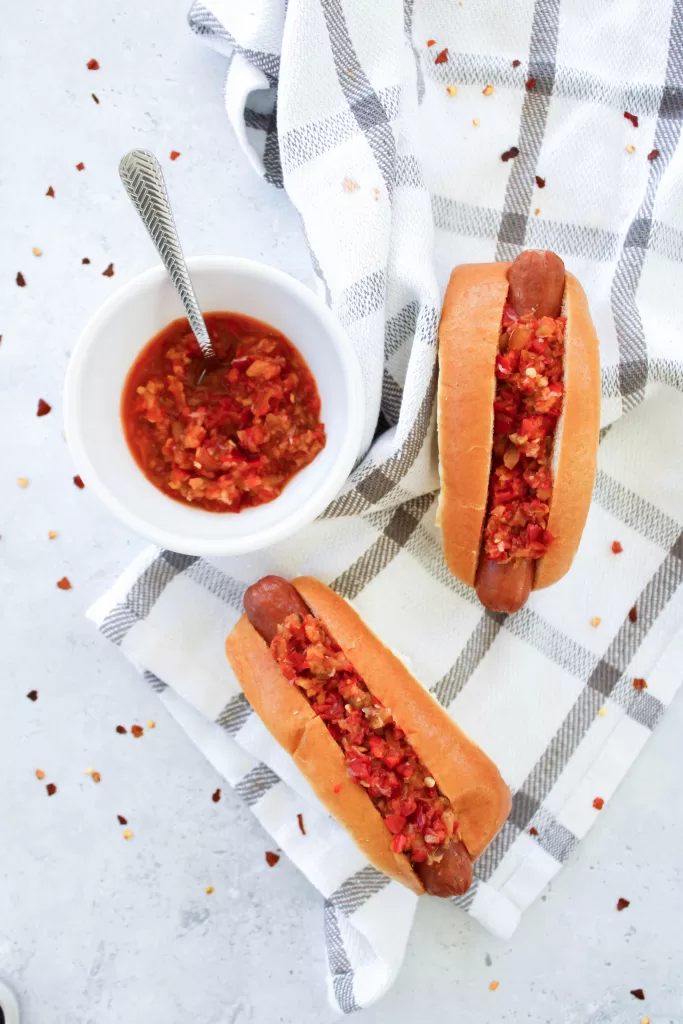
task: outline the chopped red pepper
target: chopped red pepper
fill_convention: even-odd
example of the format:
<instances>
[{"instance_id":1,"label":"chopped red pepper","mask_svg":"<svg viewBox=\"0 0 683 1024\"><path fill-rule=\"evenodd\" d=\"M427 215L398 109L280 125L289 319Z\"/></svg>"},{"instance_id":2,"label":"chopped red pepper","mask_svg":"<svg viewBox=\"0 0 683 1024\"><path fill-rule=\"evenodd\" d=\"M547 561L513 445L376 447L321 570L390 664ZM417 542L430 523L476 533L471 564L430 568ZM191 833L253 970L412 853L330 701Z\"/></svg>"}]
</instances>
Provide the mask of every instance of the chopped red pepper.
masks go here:
<instances>
[{"instance_id":1,"label":"chopped red pepper","mask_svg":"<svg viewBox=\"0 0 683 1024\"><path fill-rule=\"evenodd\" d=\"M59 589L64 590L68 590L72 589L72 585L67 576L63 576L56 584Z\"/></svg>"},{"instance_id":2,"label":"chopped red pepper","mask_svg":"<svg viewBox=\"0 0 683 1024\"><path fill-rule=\"evenodd\" d=\"M536 185L540 188L544 188L546 184L546 179L537 175L535 177Z\"/></svg>"},{"instance_id":3,"label":"chopped red pepper","mask_svg":"<svg viewBox=\"0 0 683 1024\"><path fill-rule=\"evenodd\" d=\"M117 725L116 727L116 731L117 733L122 735L127 733L127 729L122 725Z\"/></svg>"},{"instance_id":4,"label":"chopped red pepper","mask_svg":"<svg viewBox=\"0 0 683 1024\"><path fill-rule=\"evenodd\" d=\"M85 485L81 477L78 474L73 477L73 483L80 489L84 489Z\"/></svg>"},{"instance_id":5,"label":"chopped red pepper","mask_svg":"<svg viewBox=\"0 0 683 1024\"><path fill-rule=\"evenodd\" d=\"M527 91L532 91L536 83L536 77L530 77L525 84Z\"/></svg>"},{"instance_id":6,"label":"chopped red pepper","mask_svg":"<svg viewBox=\"0 0 683 1024\"><path fill-rule=\"evenodd\" d=\"M333 793L338 793L342 791L343 785L342 783L336 783L333 787Z\"/></svg>"},{"instance_id":7,"label":"chopped red pepper","mask_svg":"<svg viewBox=\"0 0 683 1024\"><path fill-rule=\"evenodd\" d=\"M48 796L51 796L55 794L57 790L57 786L52 783L46 784L46 788Z\"/></svg>"},{"instance_id":8,"label":"chopped red pepper","mask_svg":"<svg viewBox=\"0 0 683 1024\"><path fill-rule=\"evenodd\" d=\"M506 163L508 160L516 158L519 154L519 150L516 146L512 146L512 147L501 155L501 160Z\"/></svg>"},{"instance_id":9,"label":"chopped red pepper","mask_svg":"<svg viewBox=\"0 0 683 1024\"><path fill-rule=\"evenodd\" d=\"M427 46L428 47L432 47L434 44L435 46L436 41L435 39L429 39L426 44Z\"/></svg>"},{"instance_id":10,"label":"chopped red pepper","mask_svg":"<svg viewBox=\"0 0 683 1024\"><path fill-rule=\"evenodd\" d=\"M123 815L117 814L117 819L120 825L124 826L128 824L127 820Z\"/></svg>"},{"instance_id":11,"label":"chopped red pepper","mask_svg":"<svg viewBox=\"0 0 683 1024\"><path fill-rule=\"evenodd\" d=\"M55 197L55 193L53 187L51 186L50 185L46 193L46 196L53 197Z\"/></svg>"},{"instance_id":12,"label":"chopped red pepper","mask_svg":"<svg viewBox=\"0 0 683 1024\"><path fill-rule=\"evenodd\" d=\"M140 725L134 724L131 728L132 735L136 738L140 738L144 733L144 729Z\"/></svg>"},{"instance_id":13,"label":"chopped red pepper","mask_svg":"<svg viewBox=\"0 0 683 1024\"><path fill-rule=\"evenodd\" d=\"M102 276L110 277L114 277L114 266L111 262L107 267L102 273Z\"/></svg>"},{"instance_id":14,"label":"chopped red pepper","mask_svg":"<svg viewBox=\"0 0 683 1024\"><path fill-rule=\"evenodd\" d=\"M306 362L286 337L265 323L237 314L206 314L205 320L221 365L198 386L196 381L204 362L195 337L185 320L174 321L144 348L126 380L122 404L124 426L130 450L147 478L168 496L216 513L233 513L274 500L298 471L308 465L325 446L325 427L320 421L320 396Z\"/></svg>"},{"instance_id":15,"label":"chopped red pepper","mask_svg":"<svg viewBox=\"0 0 683 1024\"><path fill-rule=\"evenodd\" d=\"M83 171L85 169L85 165L82 161L75 165L77 170L79 171Z\"/></svg>"},{"instance_id":16,"label":"chopped red pepper","mask_svg":"<svg viewBox=\"0 0 683 1024\"><path fill-rule=\"evenodd\" d=\"M516 59L512 61L512 67L515 68L519 67L521 63L521 61L517 59Z\"/></svg>"},{"instance_id":17,"label":"chopped red pepper","mask_svg":"<svg viewBox=\"0 0 683 1024\"><path fill-rule=\"evenodd\" d=\"M267 864L271 867L277 864L280 858L278 854L270 851L266 851L265 857Z\"/></svg>"},{"instance_id":18,"label":"chopped red pepper","mask_svg":"<svg viewBox=\"0 0 683 1024\"><path fill-rule=\"evenodd\" d=\"M221 798L221 790L222 789L218 788L213 792L212 797L212 801L215 803L219 802Z\"/></svg>"},{"instance_id":19,"label":"chopped red pepper","mask_svg":"<svg viewBox=\"0 0 683 1024\"><path fill-rule=\"evenodd\" d=\"M178 151L172 150L170 153L170 160L173 161L177 160L177 158L182 154Z\"/></svg>"},{"instance_id":20,"label":"chopped red pepper","mask_svg":"<svg viewBox=\"0 0 683 1024\"><path fill-rule=\"evenodd\" d=\"M635 605L628 611L628 616L629 620L633 623L637 622L638 617L637 608Z\"/></svg>"},{"instance_id":21,"label":"chopped red pepper","mask_svg":"<svg viewBox=\"0 0 683 1024\"><path fill-rule=\"evenodd\" d=\"M616 905L616 910L621 911L626 908L630 905L630 901L624 898L619 898Z\"/></svg>"},{"instance_id":22,"label":"chopped red pepper","mask_svg":"<svg viewBox=\"0 0 683 1024\"><path fill-rule=\"evenodd\" d=\"M449 57L449 53L448 48L444 48L443 50L438 53L435 59L435 64L440 64L448 62Z\"/></svg>"},{"instance_id":23,"label":"chopped red pepper","mask_svg":"<svg viewBox=\"0 0 683 1024\"><path fill-rule=\"evenodd\" d=\"M618 554L623 552L623 547L619 541L614 541L611 546L611 549L614 554Z\"/></svg>"},{"instance_id":24,"label":"chopped red pepper","mask_svg":"<svg viewBox=\"0 0 683 1024\"><path fill-rule=\"evenodd\" d=\"M19 271L16 276L16 284L20 287L26 287L26 281L23 274Z\"/></svg>"},{"instance_id":25,"label":"chopped red pepper","mask_svg":"<svg viewBox=\"0 0 683 1024\"><path fill-rule=\"evenodd\" d=\"M631 122L634 128L638 128L639 125L638 116L631 113L625 111L623 116Z\"/></svg>"},{"instance_id":26,"label":"chopped red pepper","mask_svg":"<svg viewBox=\"0 0 683 1024\"><path fill-rule=\"evenodd\" d=\"M652 161L658 158L661 152L655 148L649 152L647 159L650 161Z\"/></svg>"},{"instance_id":27,"label":"chopped red pepper","mask_svg":"<svg viewBox=\"0 0 683 1024\"><path fill-rule=\"evenodd\" d=\"M637 690L643 690L647 688L647 681L643 678L634 678L633 683L633 688Z\"/></svg>"},{"instance_id":28,"label":"chopped red pepper","mask_svg":"<svg viewBox=\"0 0 683 1024\"><path fill-rule=\"evenodd\" d=\"M300 831L303 835L306 835L306 830L304 824L303 817L302 813L297 813L297 820Z\"/></svg>"},{"instance_id":29,"label":"chopped red pepper","mask_svg":"<svg viewBox=\"0 0 683 1024\"><path fill-rule=\"evenodd\" d=\"M645 996L644 992L642 988L638 988L633 990L630 990L630 994L639 1000L644 1000Z\"/></svg>"},{"instance_id":30,"label":"chopped red pepper","mask_svg":"<svg viewBox=\"0 0 683 1024\"><path fill-rule=\"evenodd\" d=\"M34 689L35 690L28 691L30 692L26 694L27 698L34 702L38 699L38 691Z\"/></svg>"},{"instance_id":31,"label":"chopped red pepper","mask_svg":"<svg viewBox=\"0 0 683 1024\"><path fill-rule=\"evenodd\" d=\"M99 62L93 58L87 62L87 68L92 71L99 70L100 68Z\"/></svg>"},{"instance_id":32,"label":"chopped red pepper","mask_svg":"<svg viewBox=\"0 0 683 1024\"><path fill-rule=\"evenodd\" d=\"M534 827L533 826L528 829L530 835L534 836L538 836L539 835L538 830Z\"/></svg>"},{"instance_id":33,"label":"chopped red pepper","mask_svg":"<svg viewBox=\"0 0 683 1024\"><path fill-rule=\"evenodd\" d=\"M593 807L597 810L601 810L604 805L604 799L600 797L596 797L593 801Z\"/></svg>"},{"instance_id":34,"label":"chopped red pepper","mask_svg":"<svg viewBox=\"0 0 683 1024\"><path fill-rule=\"evenodd\" d=\"M40 417L47 415L51 410L52 407L45 400L41 398L38 403L37 412L37 416Z\"/></svg>"},{"instance_id":35,"label":"chopped red pepper","mask_svg":"<svg viewBox=\"0 0 683 1024\"><path fill-rule=\"evenodd\" d=\"M271 644L271 651L284 676L300 688L343 752L351 780L364 788L393 836L392 849L398 853L404 852L413 863L438 863L457 832L457 823L452 806L393 719L391 712L372 693L320 621L312 615L301 616L294 614L285 618Z\"/></svg>"},{"instance_id":36,"label":"chopped red pepper","mask_svg":"<svg viewBox=\"0 0 683 1024\"><path fill-rule=\"evenodd\" d=\"M96 94L92 93L91 94L92 98L96 104L99 104L100 102Z\"/></svg>"},{"instance_id":37,"label":"chopped red pepper","mask_svg":"<svg viewBox=\"0 0 683 1024\"><path fill-rule=\"evenodd\" d=\"M90 259L86 257L82 259L82 264L90 264Z\"/></svg>"}]
</instances>

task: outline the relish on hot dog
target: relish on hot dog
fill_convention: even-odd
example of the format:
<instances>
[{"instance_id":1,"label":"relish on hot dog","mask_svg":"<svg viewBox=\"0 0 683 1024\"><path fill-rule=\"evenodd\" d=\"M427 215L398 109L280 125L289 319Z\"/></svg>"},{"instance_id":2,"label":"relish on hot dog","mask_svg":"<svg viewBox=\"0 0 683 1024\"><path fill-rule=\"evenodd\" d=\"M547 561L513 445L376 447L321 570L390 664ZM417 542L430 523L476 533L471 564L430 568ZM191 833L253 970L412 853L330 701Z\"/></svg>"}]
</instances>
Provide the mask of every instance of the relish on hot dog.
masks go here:
<instances>
[{"instance_id":1,"label":"relish on hot dog","mask_svg":"<svg viewBox=\"0 0 683 1024\"><path fill-rule=\"evenodd\" d=\"M510 792L493 763L463 732L344 600L318 580L304 576L291 582L268 575L246 590L243 615L226 640L226 653L245 695L272 735L291 755L326 808L346 829L374 866L415 892L447 897L464 893L472 881L472 863L494 838L510 811Z\"/></svg>"},{"instance_id":2,"label":"relish on hot dog","mask_svg":"<svg viewBox=\"0 0 683 1024\"><path fill-rule=\"evenodd\" d=\"M600 413L600 375L598 343L582 287L553 252L529 250L520 254L513 263L463 265L454 269L446 293L439 331L439 365L438 427L442 491L438 516L446 562L452 574L476 589L480 600L489 610L512 613L525 603L531 590L546 587L560 579L571 566L587 516L596 469Z\"/></svg>"}]
</instances>

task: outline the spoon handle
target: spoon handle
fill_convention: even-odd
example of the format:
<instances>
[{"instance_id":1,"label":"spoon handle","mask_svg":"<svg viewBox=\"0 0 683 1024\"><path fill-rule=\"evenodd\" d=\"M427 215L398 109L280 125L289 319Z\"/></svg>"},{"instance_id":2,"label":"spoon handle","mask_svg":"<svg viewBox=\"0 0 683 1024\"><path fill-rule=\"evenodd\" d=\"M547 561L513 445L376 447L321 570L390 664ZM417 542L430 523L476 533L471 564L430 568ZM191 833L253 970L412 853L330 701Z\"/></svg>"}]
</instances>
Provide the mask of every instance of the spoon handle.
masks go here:
<instances>
[{"instance_id":1,"label":"spoon handle","mask_svg":"<svg viewBox=\"0 0 683 1024\"><path fill-rule=\"evenodd\" d=\"M182 302L191 327L206 358L212 358L215 354L191 281L185 262L177 232L161 168L155 156L147 150L134 150L127 153L120 161L119 172L121 180L148 232L168 272Z\"/></svg>"}]
</instances>

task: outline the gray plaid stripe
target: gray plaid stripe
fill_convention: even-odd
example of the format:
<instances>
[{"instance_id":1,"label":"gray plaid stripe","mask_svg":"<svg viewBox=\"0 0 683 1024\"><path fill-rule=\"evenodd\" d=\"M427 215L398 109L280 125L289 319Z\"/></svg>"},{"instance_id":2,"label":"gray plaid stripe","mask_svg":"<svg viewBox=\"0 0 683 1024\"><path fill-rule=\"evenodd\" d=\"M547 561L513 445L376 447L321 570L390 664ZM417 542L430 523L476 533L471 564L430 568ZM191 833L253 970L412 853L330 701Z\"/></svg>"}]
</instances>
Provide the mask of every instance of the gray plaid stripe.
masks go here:
<instances>
[{"instance_id":1,"label":"gray plaid stripe","mask_svg":"<svg viewBox=\"0 0 683 1024\"><path fill-rule=\"evenodd\" d=\"M288 173L326 153L338 147L358 135L359 125L350 108L320 120L307 123L285 133L281 140L281 151L282 165ZM391 86L378 90L376 95L389 121L394 120L398 117L401 91L399 86Z\"/></svg>"},{"instance_id":2,"label":"gray plaid stripe","mask_svg":"<svg viewBox=\"0 0 683 1024\"><path fill-rule=\"evenodd\" d=\"M280 60L278 55L243 47L239 44L216 16L206 8L204 4L195 0L188 15L188 23L193 32L201 36L217 48L221 52L225 52L225 45L227 44L265 74L271 86L276 86L278 81Z\"/></svg>"},{"instance_id":3,"label":"gray plaid stripe","mask_svg":"<svg viewBox=\"0 0 683 1024\"><path fill-rule=\"evenodd\" d=\"M633 676L626 676L621 678L610 694L610 699L616 703L625 710L629 717L651 730L655 727L664 713L665 707L659 700L646 690L637 690L633 688Z\"/></svg>"},{"instance_id":4,"label":"gray plaid stripe","mask_svg":"<svg viewBox=\"0 0 683 1024\"><path fill-rule=\"evenodd\" d=\"M617 233L580 224L557 222L534 217L529 219L526 229L525 246L531 248L553 249L564 254L604 263L616 260L619 250L621 239Z\"/></svg>"},{"instance_id":5,"label":"gray plaid stripe","mask_svg":"<svg viewBox=\"0 0 683 1024\"><path fill-rule=\"evenodd\" d=\"M406 502L394 511L382 534L366 551L362 556L332 582L331 587L345 598L351 600L389 564L405 545L434 500L434 494L427 494Z\"/></svg>"},{"instance_id":6,"label":"gray plaid stripe","mask_svg":"<svg viewBox=\"0 0 683 1024\"><path fill-rule=\"evenodd\" d=\"M653 359L642 360L642 365L637 371L640 375L647 374L647 383L664 384L683 392L683 368L680 362L669 359L655 358ZM613 398L621 395L620 386L620 367L607 367L602 369L602 398ZM679 258L683 263L683 251Z\"/></svg>"},{"instance_id":7,"label":"gray plaid stripe","mask_svg":"<svg viewBox=\"0 0 683 1024\"><path fill-rule=\"evenodd\" d=\"M414 44L413 39L412 25L414 10L414 0L404 0L403 4L404 18L404 34L411 47L415 62L417 85L417 95L418 105L422 103L425 90L424 76L422 69L422 63L418 50Z\"/></svg>"},{"instance_id":8,"label":"gray plaid stripe","mask_svg":"<svg viewBox=\"0 0 683 1024\"><path fill-rule=\"evenodd\" d=\"M355 53L348 31L341 0L326 0L322 5L332 50L332 54L340 87L361 130L365 135L383 177L385 187L390 198L393 196L396 159L396 148L393 132L386 113Z\"/></svg>"},{"instance_id":9,"label":"gray plaid stripe","mask_svg":"<svg viewBox=\"0 0 683 1024\"><path fill-rule=\"evenodd\" d=\"M267 113L256 111L249 107L245 107L244 112L244 117L245 125L250 128L267 132L271 129L271 125L273 118L273 113Z\"/></svg>"},{"instance_id":10,"label":"gray plaid stripe","mask_svg":"<svg viewBox=\"0 0 683 1024\"><path fill-rule=\"evenodd\" d=\"M466 893L460 896L450 897L450 902L464 911L468 911L472 905L477 894L479 883L477 879L473 878L472 884Z\"/></svg>"},{"instance_id":11,"label":"gray plaid stripe","mask_svg":"<svg viewBox=\"0 0 683 1024\"><path fill-rule=\"evenodd\" d=\"M518 136L519 156L513 161L508 181L496 252L496 259L512 259L524 246L528 214L534 187L534 176L544 135L551 95L554 84L560 0L536 0L531 32L528 73L537 80L533 91L525 90ZM517 141L512 137L508 144Z\"/></svg>"},{"instance_id":12,"label":"gray plaid stripe","mask_svg":"<svg viewBox=\"0 0 683 1024\"><path fill-rule=\"evenodd\" d=\"M264 177L267 182L277 188L284 189L284 182L277 128L277 105L272 114L266 137L263 155Z\"/></svg>"},{"instance_id":13,"label":"gray plaid stripe","mask_svg":"<svg viewBox=\"0 0 683 1024\"><path fill-rule=\"evenodd\" d=\"M196 556L181 555L175 552L163 551L142 573L133 585L126 598L126 602L138 619L146 618L160 595L175 577L189 567L195 564L198 560Z\"/></svg>"},{"instance_id":14,"label":"gray plaid stripe","mask_svg":"<svg viewBox=\"0 0 683 1024\"><path fill-rule=\"evenodd\" d=\"M334 302L333 307L341 322L347 326L383 308L385 300L386 286L386 271L382 268L360 279L344 289Z\"/></svg>"},{"instance_id":15,"label":"gray plaid stripe","mask_svg":"<svg viewBox=\"0 0 683 1024\"><path fill-rule=\"evenodd\" d=\"M243 693L238 693L230 699L216 718L216 722L231 736L236 735L253 713L252 709Z\"/></svg>"},{"instance_id":16,"label":"gray plaid stripe","mask_svg":"<svg viewBox=\"0 0 683 1024\"><path fill-rule=\"evenodd\" d=\"M553 95L561 98L574 100L587 104L599 104L622 110L637 111L643 117L655 115L659 109L663 90L661 85L643 83L607 81L604 76L591 74L581 69L559 65L555 69ZM448 64L435 65L429 55L424 63L431 78L445 85L457 80L458 84L482 86L490 84L497 88L519 90L527 78L534 74L530 64L523 61L519 68L513 70L510 59L474 53L463 53L450 50Z\"/></svg>"},{"instance_id":17,"label":"gray plaid stripe","mask_svg":"<svg viewBox=\"0 0 683 1024\"><path fill-rule=\"evenodd\" d=\"M676 227L671 226L657 220L653 220L649 239L650 249L669 260L673 262L680 262L683 258L683 231Z\"/></svg>"},{"instance_id":18,"label":"gray plaid stripe","mask_svg":"<svg viewBox=\"0 0 683 1024\"><path fill-rule=\"evenodd\" d=\"M498 233L502 215L501 211L486 207L470 204L441 195L434 195L431 200L434 223L436 228L447 230L466 237L487 238L496 238Z\"/></svg>"},{"instance_id":19,"label":"gray plaid stripe","mask_svg":"<svg viewBox=\"0 0 683 1024\"><path fill-rule=\"evenodd\" d=\"M329 968L336 1000L343 1013L351 1013L361 1008L356 1003L353 989L354 985L354 973L351 967L340 933L336 909L327 899L324 905L324 931Z\"/></svg>"},{"instance_id":20,"label":"gray plaid stripe","mask_svg":"<svg viewBox=\"0 0 683 1024\"><path fill-rule=\"evenodd\" d=\"M508 616L505 621L505 628L513 635L523 640L567 672L585 680L592 671L598 659L595 655L585 649L536 613L525 607L513 616Z\"/></svg>"},{"instance_id":21,"label":"gray plaid stripe","mask_svg":"<svg viewBox=\"0 0 683 1024\"><path fill-rule=\"evenodd\" d=\"M386 320L384 338L385 361L397 352L406 342L411 341L416 330L419 307L418 300L412 300L396 314Z\"/></svg>"},{"instance_id":22,"label":"gray plaid stripe","mask_svg":"<svg viewBox=\"0 0 683 1024\"><path fill-rule=\"evenodd\" d=\"M107 614L100 627L102 634L112 642L119 645L132 627L139 619L135 612L125 604L117 605Z\"/></svg>"},{"instance_id":23,"label":"gray plaid stripe","mask_svg":"<svg viewBox=\"0 0 683 1024\"><path fill-rule=\"evenodd\" d=\"M426 189L423 172L421 167L417 159L414 155L406 154L398 154L396 163L395 182L397 186L408 188Z\"/></svg>"},{"instance_id":24,"label":"gray plaid stripe","mask_svg":"<svg viewBox=\"0 0 683 1024\"><path fill-rule=\"evenodd\" d=\"M671 548L678 536L681 528L680 524L645 500L626 488L604 471L598 470L592 499L630 528L654 543L665 549Z\"/></svg>"},{"instance_id":25,"label":"gray plaid stripe","mask_svg":"<svg viewBox=\"0 0 683 1024\"><path fill-rule=\"evenodd\" d=\"M651 229L652 214L659 184L678 143L683 119L683 106L679 98L674 102L676 90L683 84L683 0L673 0L665 87L662 94L654 137L654 145L660 152L659 159L649 162L648 183L644 198L629 229L616 270L612 288L612 307L620 355L620 386L624 411L629 411L643 400L647 378L647 349L642 322L636 301L636 294L646 256Z\"/></svg>"},{"instance_id":26,"label":"gray plaid stripe","mask_svg":"<svg viewBox=\"0 0 683 1024\"><path fill-rule=\"evenodd\" d=\"M403 389L385 367L383 377L381 403L381 408L390 426L394 425L399 421L402 400L403 396Z\"/></svg>"},{"instance_id":27,"label":"gray plaid stripe","mask_svg":"<svg viewBox=\"0 0 683 1024\"><path fill-rule=\"evenodd\" d=\"M504 618L502 614L485 611L450 670L430 689L437 702L447 708L463 688L485 656L499 632Z\"/></svg>"},{"instance_id":28,"label":"gray plaid stripe","mask_svg":"<svg viewBox=\"0 0 683 1024\"><path fill-rule=\"evenodd\" d=\"M319 518L334 518L344 516L350 516L361 515L365 513L370 509L372 505L371 501L358 491L355 487L351 487L337 498L325 509Z\"/></svg>"},{"instance_id":29,"label":"gray plaid stripe","mask_svg":"<svg viewBox=\"0 0 683 1024\"><path fill-rule=\"evenodd\" d=\"M235 791L250 807L257 803L265 794L282 780L269 768L264 764L259 764L247 774L235 785Z\"/></svg>"},{"instance_id":30,"label":"gray plaid stripe","mask_svg":"<svg viewBox=\"0 0 683 1024\"><path fill-rule=\"evenodd\" d=\"M161 693L167 688L167 684L151 671L145 670L143 674L144 679L157 693Z\"/></svg>"},{"instance_id":31,"label":"gray plaid stripe","mask_svg":"<svg viewBox=\"0 0 683 1024\"><path fill-rule=\"evenodd\" d=\"M540 807L528 824L534 826L539 834L535 841L557 861L561 863L565 861L578 843L578 839L570 830L560 823L556 819L547 809Z\"/></svg>"},{"instance_id":32,"label":"gray plaid stripe","mask_svg":"<svg viewBox=\"0 0 683 1024\"><path fill-rule=\"evenodd\" d=\"M345 880L326 902L328 902L347 916L351 915L363 905L374 895L386 887L390 881L388 877L371 865L367 865Z\"/></svg>"},{"instance_id":33,"label":"gray plaid stripe","mask_svg":"<svg viewBox=\"0 0 683 1024\"><path fill-rule=\"evenodd\" d=\"M199 560L185 572L185 576L193 581L227 604L241 613L243 612L243 597L246 589L246 585L223 572L207 561Z\"/></svg>"},{"instance_id":34,"label":"gray plaid stripe","mask_svg":"<svg viewBox=\"0 0 683 1024\"><path fill-rule=\"evenodd\" d=\"M485 880L490 878L507 851L519 834L517 826L508 819L492 842L476 862L476 873L478 878Z\"/></svg>"}]
</instances>

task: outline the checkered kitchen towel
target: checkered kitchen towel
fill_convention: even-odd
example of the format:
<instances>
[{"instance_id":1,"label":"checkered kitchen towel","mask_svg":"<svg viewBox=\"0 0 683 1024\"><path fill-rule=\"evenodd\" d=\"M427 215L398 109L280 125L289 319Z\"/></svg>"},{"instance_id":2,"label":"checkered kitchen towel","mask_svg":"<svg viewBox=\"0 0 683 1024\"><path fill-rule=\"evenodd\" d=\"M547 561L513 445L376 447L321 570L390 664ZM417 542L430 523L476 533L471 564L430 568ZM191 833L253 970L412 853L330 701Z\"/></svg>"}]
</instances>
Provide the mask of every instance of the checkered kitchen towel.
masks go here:
<instances>
[{"instance_id":1,"label":"checkered kitchen towel","mask_svg":"<svg viewBox=\"0 0 683 1024\"><path fill-rule=\"evenodd\" d=\"M497 762L515 794L510 820L476 867L476 883L458 903L494 933L506 936L598 816L593 798L608 800L678 688L683 647L683 502L681 297L683 284L683 0L624 5L620 0L524 0L515 4L444 0L216 0L191 8L193 31L228 56L226 107L245 150L271 183L286 189L300 213L317 275L361 359L366 395L365 446L370 445L379 417L380 435L343 492L314 525L289 542L247 558L213 561L154 551L145 556L91 612L101 629L133 660L272 835L324 895L331 998L346 1012L368 1005L388 988L400 966L415 906L414 896L377 873L315 802L306 784L245 704L223 656L223 637L238 616L244 587L264 572L317 574L350 600L384 640L405 655L417 676ZM602 344L603 434L594 501L580 550L570 575L511 617L487 613L445 567L434 521L436 490L434 416L437 326L442 292L450 270L458 262L513 258L525 246L555 249L586 287ZM303 810L308 834L300 834L295 815ZM633 678L647 679L647 689L634 689Z\"/></svg>"}]
</instances>

